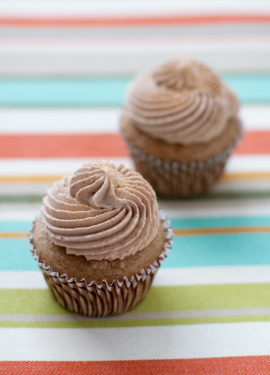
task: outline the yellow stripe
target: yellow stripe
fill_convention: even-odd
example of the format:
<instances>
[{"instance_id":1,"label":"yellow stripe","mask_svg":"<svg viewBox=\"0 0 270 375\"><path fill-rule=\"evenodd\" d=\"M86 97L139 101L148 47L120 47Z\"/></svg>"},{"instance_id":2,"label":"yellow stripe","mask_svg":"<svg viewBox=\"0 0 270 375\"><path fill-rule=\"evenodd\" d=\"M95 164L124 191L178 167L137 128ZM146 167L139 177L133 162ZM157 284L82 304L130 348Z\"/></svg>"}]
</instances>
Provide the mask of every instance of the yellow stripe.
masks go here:
<instances>
[{"instance_id":1,"label":"yellow stripe","mask_svg":"<svg viewBox=\"0 0 270 375\"><path fill-rule=\"evenodd\" d=\"M270 233L270 227L229 227L225 228L207 228L185 229L174 229L173 231L175 236L200 235L219 234L225 234L248 233ZM25 232L0 232L0 238L6 239L19 238L27 238L28 234Z\"/></svg>"},{"instance_id":2,"label":"yellow stripe","mask_svg":"<svg viewBox=\"0 0 270 375\"><path fill-rule=\"evenodd\" d=\"M224 234L245 233L270 233L270 227L228 227L226 228L210 228L188 229L176 229L173 231L176 236L193 235L197 235L220 234Z\"/></svg>"},{"instance_id":3,"label":"yellow stripe","mask_svg":"<svg viewBox=\"0 0 270 375\"><path fill-rule=\"evenodd\" d=\"M241 180L247 180L266 179L270 179L270 172L248 172L244 173L225 173L222 178L222 180L226 181Z\"/></svg>"},{"instance_id":4,"label":"yellow stripe","mask_svg":"<svg viewBox=\"0 0 270 375\"><path fill-rule=\"evenodd\" d=\"M28 236L29 235L25 232L0 232L0 238L4 239L23 238L27 238Z\"/></svg>"},{"instance_id":5,"label":"yellow stripe","mask_svg":"<svg viewBox=\"0 0 270 375\"><path fill-rule=\"evenodd\" d=\"M2 175L4 176L0 176L0 183L27 183L31 184L40 183L51 183L62 178L62 175L43 175L37 176L33 175L15 176L6 176ZM252 172L250 173L225 173L221 179L225 181L249 180L253 180L270 179L270 172Z\"/></svg>"},{"instance_id":6,"label":"yellow stripe","mask_svg":"<svg viewBox=\"0 0 270 375\"><path fill-rule=\"evenodd\" d=\"M62 178L62 175L38 176L30 176L24 175L26 176L0 176L0 183L27 183L31 184L40 183L51 183Z\"/></svg>"}]
</instances>

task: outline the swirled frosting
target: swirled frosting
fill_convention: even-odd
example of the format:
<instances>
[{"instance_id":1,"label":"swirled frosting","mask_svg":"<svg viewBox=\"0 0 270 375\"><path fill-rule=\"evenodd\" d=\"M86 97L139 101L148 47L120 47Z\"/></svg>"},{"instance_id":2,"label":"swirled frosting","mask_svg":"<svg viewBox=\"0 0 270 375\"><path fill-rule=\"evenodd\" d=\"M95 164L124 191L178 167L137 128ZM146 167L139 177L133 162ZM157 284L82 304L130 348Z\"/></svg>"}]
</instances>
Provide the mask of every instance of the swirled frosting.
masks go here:
<instances>
[{"instance_id":1,"label":"swirled frosting","mask_svg":"<svg viewBox=\"0 0 270 375\"><path fill-rule=\"evenodd\" d=\"M55 182L43 200L42 214L50 237L55 244L66 248L67 254L82 255L88 260L109 259L107 260L122 259L127 256L132 255L146 247L155 238L159 225L159 218L158 207L155 193L148 182L138 173L122 165L118 166L108 162L100 162L84 165L71 176L65 176L62 180Z\"/></svg>"},{"instance_id":2,"label":"swirled frosting","mask_svg":"<svg viewBox=\"0 0 270 375\"><path fill-rule=\"evenodd\" d=\"M163 140L169 143L179 143L185 145L208 142L213 139L224 131L229 118L236 116L238 111L238 101L236 97L211 69L200 63L185 59L178 59L167 63L154 70L138 75L131 84L127 94L124 113L134 121L134 125L139 129L155 138Z\"/></svg>"}]
</instances>

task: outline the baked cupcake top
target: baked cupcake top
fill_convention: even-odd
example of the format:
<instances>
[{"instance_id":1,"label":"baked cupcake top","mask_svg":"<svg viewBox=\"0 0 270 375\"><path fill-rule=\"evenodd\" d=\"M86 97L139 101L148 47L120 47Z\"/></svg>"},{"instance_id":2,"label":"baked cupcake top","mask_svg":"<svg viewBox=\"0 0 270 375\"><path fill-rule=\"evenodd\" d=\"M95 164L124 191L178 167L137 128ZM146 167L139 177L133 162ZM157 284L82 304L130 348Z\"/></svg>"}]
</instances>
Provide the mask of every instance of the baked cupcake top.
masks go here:
<instances>
[{"instance_id":1,"label":"baked cupcake top","mask_svg":"<svg viewBox=\"0 0 270 375\"><path fill-rule=\"evenodd\" d=\"M201 63L187 59L179 58L150 71L138 75L129 87L126 99L124 113L134 121L134 125L140 130L153 137L170 143L187 145L199 143L206 143L212 140L223 132L230 118L237 116L239 104L235 95L219 78L210 68Z\"/></svg>"},{"instance_id":2,"label":"baked cupcake top","mask_svg":"<svg viewBox=\"0 0 270 375\"><path fill-rule=\"evenodd\" d=\"M78 169L73 175L65 176L60 180L54 183L43 200L42 215L51 239L55 244L66 248L67 254L82 255L88 260L98 260L105 259L109 260L122 259L141 250L151 243L157 233L160 221L157 202L155 193L148 182L137 172L121 165L117 166L110 162L103 161L92 164L87 164Z\"/></svg>"}]
</instances>

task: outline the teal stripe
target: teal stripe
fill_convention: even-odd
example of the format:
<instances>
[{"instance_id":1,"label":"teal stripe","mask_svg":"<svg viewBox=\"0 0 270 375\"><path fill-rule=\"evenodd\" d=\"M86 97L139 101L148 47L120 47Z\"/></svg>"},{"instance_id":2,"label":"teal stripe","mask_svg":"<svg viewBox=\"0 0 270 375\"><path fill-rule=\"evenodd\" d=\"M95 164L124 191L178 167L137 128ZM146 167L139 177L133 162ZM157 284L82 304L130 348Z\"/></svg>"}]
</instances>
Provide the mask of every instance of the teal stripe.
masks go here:
<instances>
[{"instance_id":1,"label":"teal stripe","mask_svg":"<svg viewBox=\"0 0 270 375\"><path fill-rule=\"evenodd\" d=\"M175 229L185 229L208 228L236 227L270 227L270 216L256 216L244 217L240 216L238 217L206 217L184 218L170 218L171 225ZM19 220L15 221L11 220L0 220L0 232L26 232L30 230L32 224L32 220Z\"/></svg>"},{"instance_id":2,"label":"teal stripe","mask_svg":"<svg viewBox=\"0 0 270 375\"><path fill-rule=\"evenodd\" d=\"M205 235L187 236L179 236L174 238L173 250L165 262L163 267L167 268L178 267L215 266L234 265L263 265L270 264L270 233L250 233L248 234ZM37 267L30 253L27 239L2 239L0 242L0 270L35 270Z\"/></svg>"},{"instance_id":3,"label":"teal stripe","mask_svg":"<svg viewBox=\"0 0 270 375\"><path fill-rule=\"evenodd\" d=\"M80 106L84 107L93 106L97 107L102 106L120 106L123 101L123 96L130 78L126 77L121 77L117 78L0 78L0 106Z\"/></svg>"},{"instance_id":4,"label":"teal stripe","mask_svg":"<svg viewBox=\"0 0 270 375\"><path fill-rule=\"evenodd\" d=\"M253 75L249 74L227 74L223 76L224 81L236 92L242 102L247 103L268 103L270 100L270 89L269 91L270 83L270 73L266 74L257 74Z\"/></svg>"},{"instance_id":5,"label":"teal stripe","mask_svg":"<svg viewBox=\"0 0 270 375\"><path fill-rule=\"evenodd\" d=\"M96 77L74 78L6 78L2 77L0 80L0 106L80 106L84 107L93 106L97 107L102 106L121 106L123 102L124 94L131 77ZM249 103L266 103L270 102L270 74L230 74L222 75L225 81L237 94L242 102Z\"/></svg>"},{"instance_id":6,"label":"teal stripe","mask_svg":"<svg viewBox=\"0 0 270 375\"><path fill-rule=\"evenodd\" d=\"M166 261L165 267L169 268L174 267L189 267L212 266L252 265L266 265L270 264L270 233L249 233L247 234L231 234L183 236L174 237L174 243L173 250Z\"/></svg>"},{"instance_id":7,"label":"teal stripe","mask_svg":"<svg viewBox=\"0 0 270 375\"><path fill-rule=\"evenodd\" d=\"M236 234L181 236L175 237L174 240L173 250L163 266L164 268L179 267L186 267L224 265L257 265L270 264L270 252L269 248L270 238L270 234L260 233L252 233L248 234ZM172 226L179 229L194 228L247 227L262 227L270 225L270 216L255 216L253 217L181 218L175 218L171 219ZM0 239L0 270L35 270L37 267L30 253L27 239ZM27 232L31 227L31 221L10 221L0 221L0 232Z\"/></svg>"},{"instance_id":8,"label":"teal stripe","mask_svg":"<svg viewBox=\"0 0 270 375\"><path fill-rule=\"evenodd\" d=\"M207 217L185 218L176 218L170 219L172 227L176 229L188 229L207 228L211 228L244 227L270 227L270 216L263 216L243 217L239 216L240 217Z\"/></svg>"},{"instance_id":9,"label":"teal stripe","mask_svg":"<svg viewBox=\"0 0 270 375\"><path fill-rule=\"evenodd\" d=\"M27 232L29 231L31 227L32 221L14 220L0 220L0 232Z\"/></svg>"},{"instance_id":10,"label":"teal stripe","mask_svg":"<svg viewBox=\"0 0 270 375\"><path fill-rule=\"evenodd\" d=\"M29 248L28 239L0 239L0 271L20 271L37 270L38 268L37 264L34 260L30 252Z\"/></svg>"}]
</instances>

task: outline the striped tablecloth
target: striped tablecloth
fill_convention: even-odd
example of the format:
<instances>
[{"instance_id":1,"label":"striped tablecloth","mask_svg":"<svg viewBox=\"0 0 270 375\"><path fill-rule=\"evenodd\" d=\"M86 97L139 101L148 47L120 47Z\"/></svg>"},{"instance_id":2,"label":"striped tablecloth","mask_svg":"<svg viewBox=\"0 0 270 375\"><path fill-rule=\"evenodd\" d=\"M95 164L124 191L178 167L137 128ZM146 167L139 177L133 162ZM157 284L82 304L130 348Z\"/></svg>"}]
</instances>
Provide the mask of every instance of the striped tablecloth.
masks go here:
<instances>
[{"instance_id":1,"label":"striped tablecloth","mask_svg":"<svg viewBox=\"0 0 270 375\"><path fill-rule=\"evenodd\" d=\"M53 2L42 0L0 1L0 342L0 374L231 374L270 374L270 69L270 4L266 0L210 1L190 0L186 5L176 1L119 1L57 0ZM159 272L148 296L135 310L122 316L100 319L89 319L68 313L54 301L29 251L27 235L32 220L39 211L41 199L49 185L62 175L73 171L83 163L99 158L108 158L131 165L126 148L118 133L118 121L126 87L133 74L140 69L147 68L179 54L196 58L211 65L237 93L242 103L241 114L246 131L243 139L230 161L223 177L210 194L194 200L160 201L160 205L171 220L175 235L173 250Z\"/></svg>"}]
</instances>

